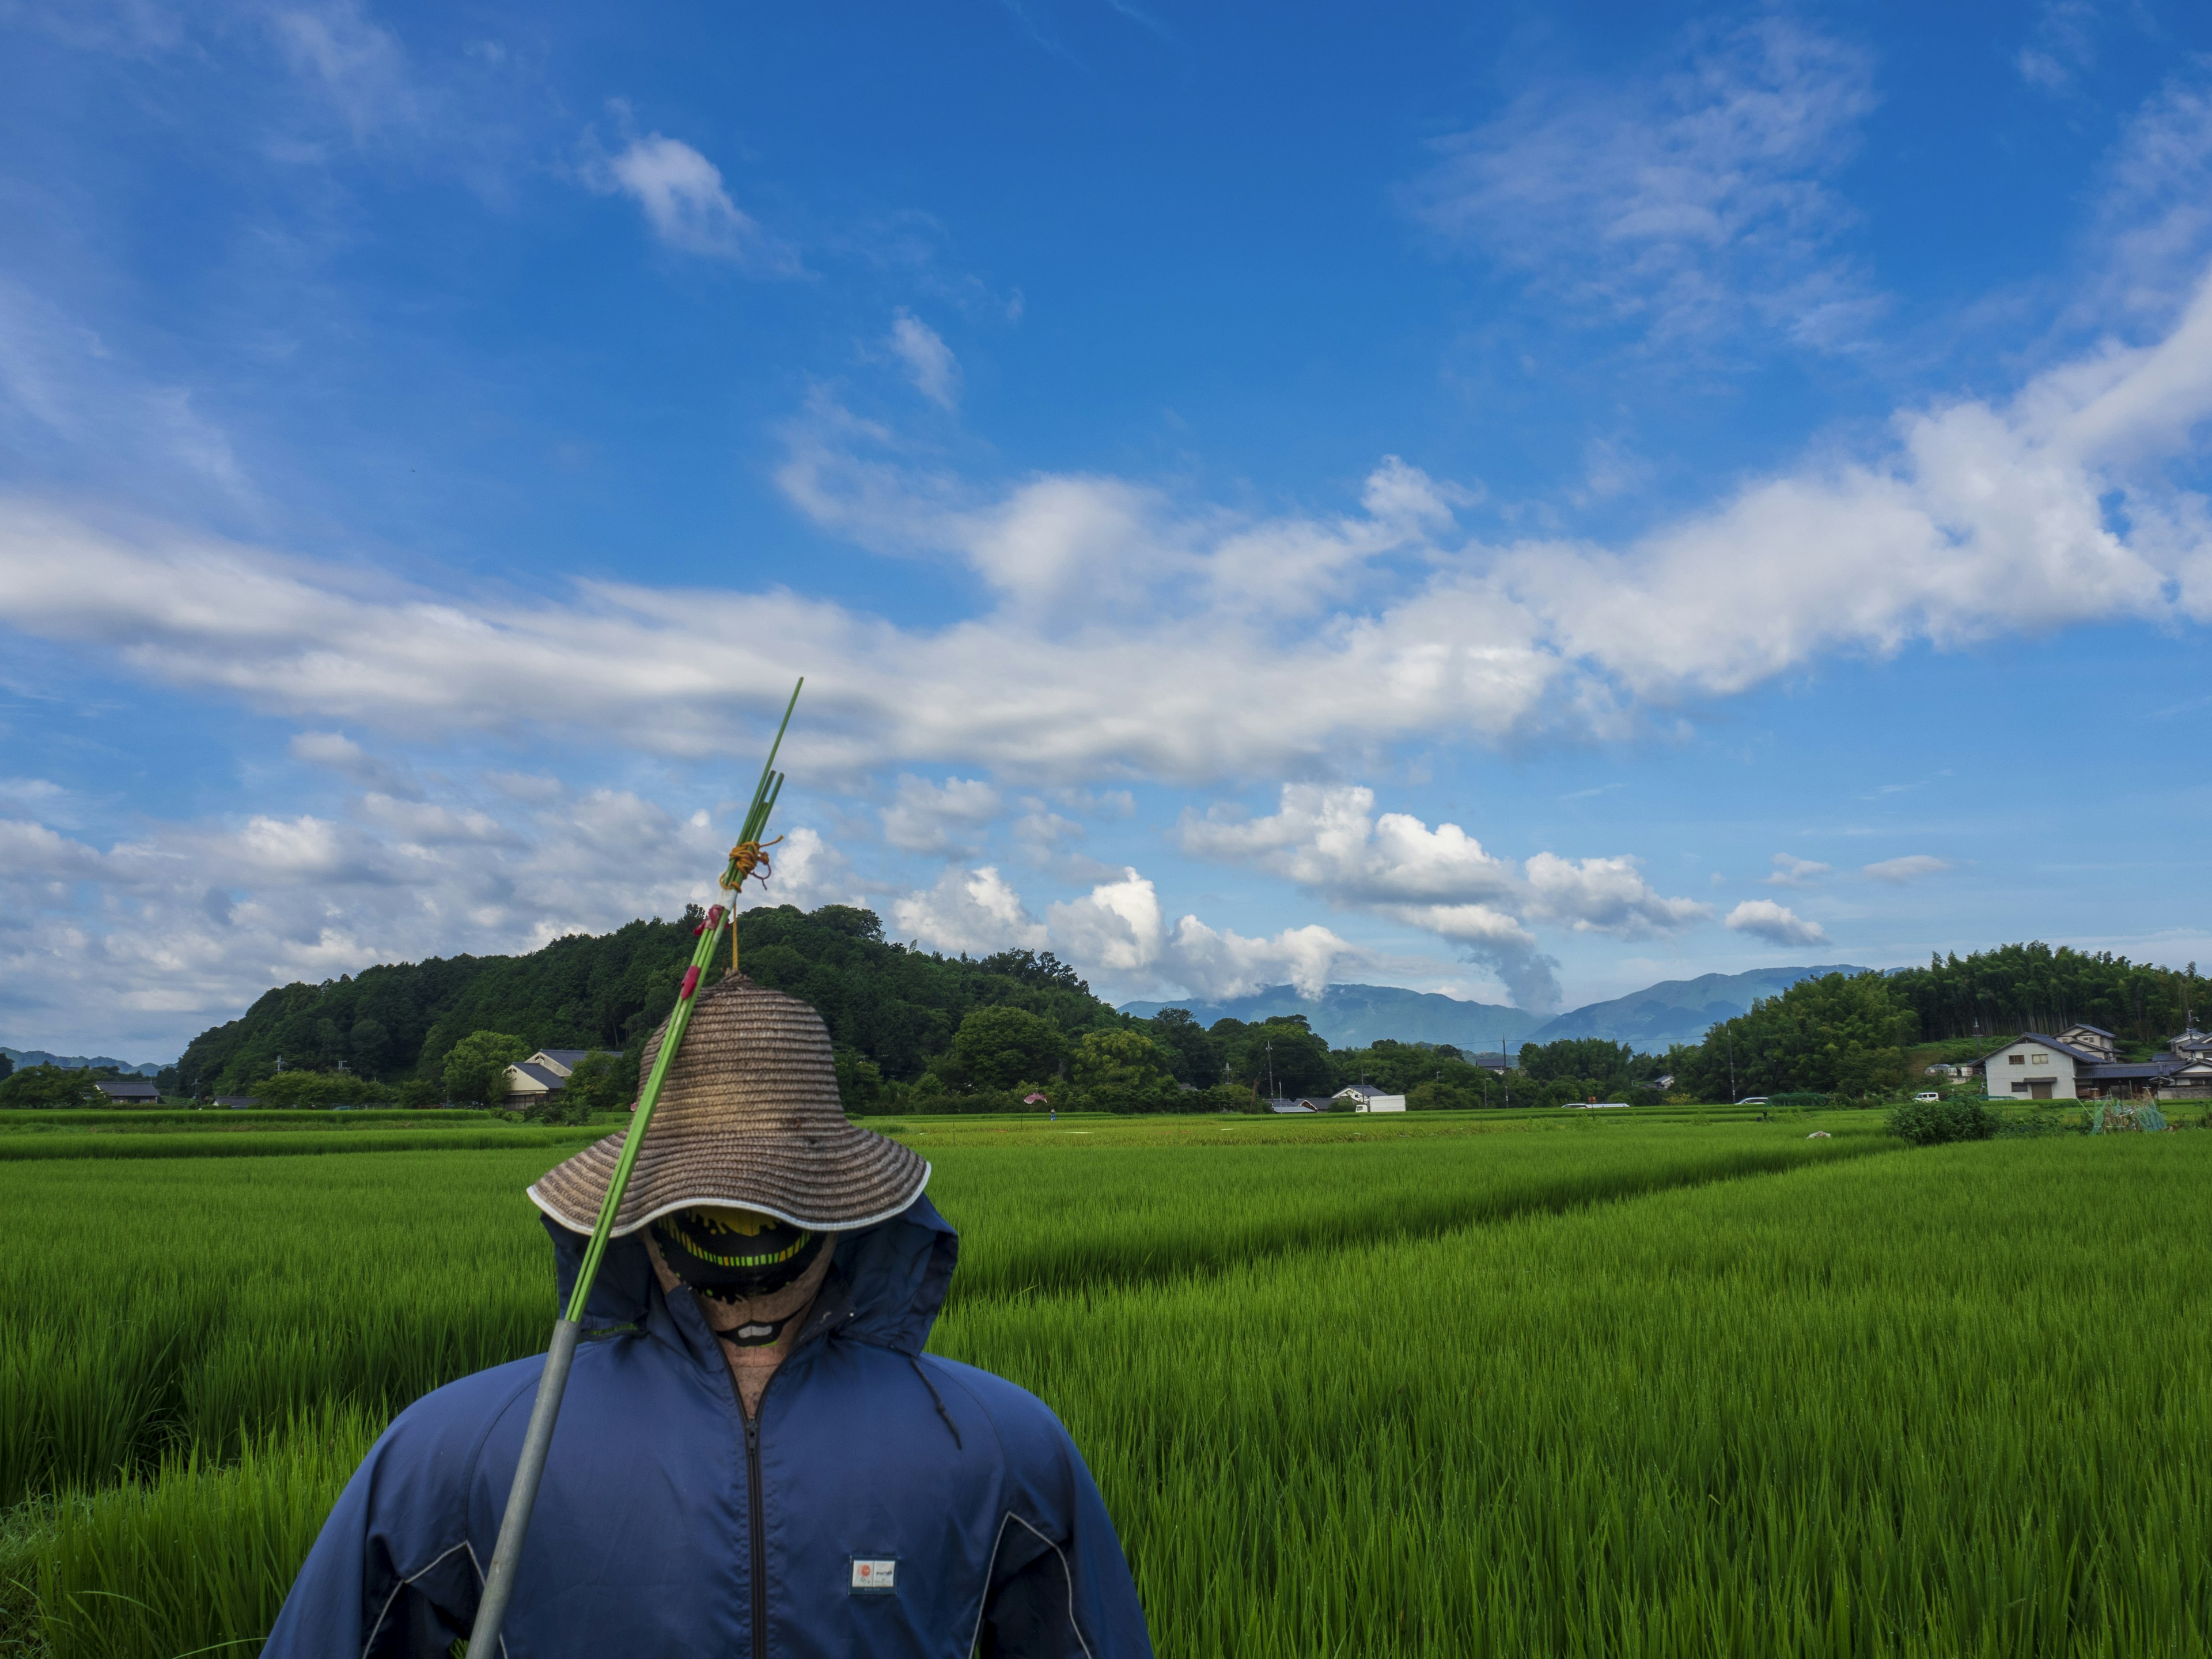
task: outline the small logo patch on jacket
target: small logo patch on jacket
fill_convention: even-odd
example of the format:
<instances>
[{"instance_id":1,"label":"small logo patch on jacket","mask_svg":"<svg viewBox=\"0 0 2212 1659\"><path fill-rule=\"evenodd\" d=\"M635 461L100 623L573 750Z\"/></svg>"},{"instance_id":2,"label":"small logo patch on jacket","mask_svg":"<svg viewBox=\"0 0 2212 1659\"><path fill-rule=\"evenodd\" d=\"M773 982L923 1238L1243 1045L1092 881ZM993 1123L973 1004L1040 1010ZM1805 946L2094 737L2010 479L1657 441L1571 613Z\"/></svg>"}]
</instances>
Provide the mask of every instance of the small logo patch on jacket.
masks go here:
<instances>
[{"instance_id":1,"label":"small logo patch on jacket","mask_svg":"<svg viewBox=\"0 0 2212 1659\"><path fill-rule=\"evenodd\" d=\"M896 1558L869 1558L854 1557L851 1561L851 1590L855 1593L890 1593L894 1591L897 1563Z\"/></svg>"}]
</instances>

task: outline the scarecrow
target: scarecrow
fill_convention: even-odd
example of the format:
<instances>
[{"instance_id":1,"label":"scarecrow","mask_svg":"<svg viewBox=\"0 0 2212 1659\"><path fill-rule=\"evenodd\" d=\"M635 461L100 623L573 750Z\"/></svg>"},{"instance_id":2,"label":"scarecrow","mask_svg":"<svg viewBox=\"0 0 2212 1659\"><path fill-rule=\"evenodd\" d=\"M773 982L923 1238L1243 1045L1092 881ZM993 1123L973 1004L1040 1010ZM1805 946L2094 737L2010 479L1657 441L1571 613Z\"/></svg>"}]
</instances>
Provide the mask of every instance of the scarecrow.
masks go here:
<instances>
[{"instance_id":1,"label":"scarecrow","mask_svg":"<svg viewBox=\"0 0 2212 1659\"><path fill-rule=\"evenodd\" d=\"M696 996L608 1231L520 1552L498 1644L510 1656L1004 1655L1093 1659L1151 1653L1144 1619L1111 1522L1081 1456L1050 1410L994 1375L922 1352L957 1257L957 1235L922 1194L931 1169L913 1150L848 1122L839 1103L828 1030L808 1005L734 974ZM543 1356L483 1370L433 1392L401 1413L344 1488L264 1650L266 1659L441 1656L471 1631L546 1359ZM623 1146L618 1133L555 1167L527 1190L552 1240L564 1300L570 1295ZM650 1075L668 1026L645 1054Z\"/></svg>"}]
</instances>

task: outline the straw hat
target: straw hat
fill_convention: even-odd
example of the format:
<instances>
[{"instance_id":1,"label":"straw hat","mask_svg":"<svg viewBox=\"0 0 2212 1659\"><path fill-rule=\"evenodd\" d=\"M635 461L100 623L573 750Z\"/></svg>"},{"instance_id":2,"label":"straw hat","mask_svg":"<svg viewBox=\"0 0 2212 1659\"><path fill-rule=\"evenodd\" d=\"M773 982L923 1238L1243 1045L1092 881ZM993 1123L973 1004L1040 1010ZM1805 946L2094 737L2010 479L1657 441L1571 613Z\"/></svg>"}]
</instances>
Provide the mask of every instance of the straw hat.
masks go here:
<instances>
[{"instance_id":1,"label":"straw hat","mask_svg":"<svg viewBox=\"0 0 2212 1659\"><path fill-rule=\"evenodd\" d=\"M903 1211L922 1191L932 1169L914 1150L848 1122L839 1103L829 1032L811 1006L735 975L699 994L690 1024L665 1079L612 1230L616 1236L631 1233L665 1214L700 1205L751 1209L809 1230L834 1232L868 1226ZM625 1137L618 1133L596 1143L544 1175L527 1194L544 1213L573 1231L590 1233L595 1224ZM666 1030L665 1023L644 1049L640 1083L649 1074Z\"/></svg>"}]
</instances>

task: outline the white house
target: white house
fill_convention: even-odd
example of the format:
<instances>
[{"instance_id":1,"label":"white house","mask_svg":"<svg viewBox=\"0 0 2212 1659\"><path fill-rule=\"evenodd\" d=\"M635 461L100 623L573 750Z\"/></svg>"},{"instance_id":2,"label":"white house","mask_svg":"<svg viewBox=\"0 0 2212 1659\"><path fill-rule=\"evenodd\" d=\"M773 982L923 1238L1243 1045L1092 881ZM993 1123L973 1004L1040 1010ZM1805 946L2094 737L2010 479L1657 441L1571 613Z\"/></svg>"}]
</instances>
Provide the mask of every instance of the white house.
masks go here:
<instances>
[{"instance_id":1,"label":"white house","mask_svg":"<svg viewBox=\"0 0 2212 1659\"><path fill-rule=\"evenodd\" d=\"M1384 1094L1364 1085L1353 1085L1339 1091L1332 1098L1338 1101L1352 1101L1355 1112L1401 1112L1407 1109L1406 1096Z\"/></svg>"},{"instance_id":2,"label":"white house","mask_svg":"<svg viewBox=\"0 0 2212 1659\"><path fill-rule=\"evenodd\" d=\"M2097 1028L2075 1024L2057 1037L2027 1032L1978 1063L1986 1074L1986 1097L1995 1099L2104 1099L2193 1094L2212 1089L2212 1056L2199 1055L2191 1043L2192 1031L2173 1040L2168 1053L2146 1062L2120 1062L2113 1035Z\"/></svg>"},{"instance_id":3,"label":"white house","mask_svg":"<svg viewBox=\"0 0 2212 1659\"><path fill-rule=\"evenodd\" d=\"M507 1068L507 1103L511 1106L526 1106L540 1103L547 1097L563 1089L574 1069L592 1050L541 1049Z\"/></svg>"}]
</instances>

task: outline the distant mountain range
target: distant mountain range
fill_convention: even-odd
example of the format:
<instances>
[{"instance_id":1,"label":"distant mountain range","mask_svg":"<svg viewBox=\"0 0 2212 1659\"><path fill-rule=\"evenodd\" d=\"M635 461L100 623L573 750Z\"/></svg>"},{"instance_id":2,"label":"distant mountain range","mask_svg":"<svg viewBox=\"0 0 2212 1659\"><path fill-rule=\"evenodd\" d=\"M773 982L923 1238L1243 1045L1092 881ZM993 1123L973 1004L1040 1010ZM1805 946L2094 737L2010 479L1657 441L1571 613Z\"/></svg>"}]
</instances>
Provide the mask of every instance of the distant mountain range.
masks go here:
<instances>
[{"instance_id":1,"label":"distant mountain range","mask_svg":"<svg viewBox=\"0 0 2212 1659\"><path fill-rule=\"evenodd\" d=\"M1777 995L1802 980L1835 973L1853 974L1867 971L1855 966L1834 964L1758 969L1734 975L1707 974L1691 980L1662 981L1620 999L1592 1004L1558 1016L1537 1030L1528 1041L1545 1042L1572 1037L1601 1037L1628 1044L1642 1052L1660 1052L1673 1044L1698 1041L1713 1024L1743 1014L1753 1000Z\"/></svg>"},{"instance_id":2,"label":"distant mountain range","mask_svg":"<svg viewBox=\"0 0 2212 1659\"><path fill-rule=\"evenodd\" d=\"M42 1065L52 1065L65 1069L82 1069L92 1067L111 1067L125 1075L155 1076L162 1068L157 1064L133 1064L103 1056L62 1056L39 1050L22 1050L0 1046L0 1054L5 1054L19 1070Z\"/></svg>"},{"instance_id":3,"label":"distant mountain range","mask_svg":"<svg viewBox=\"0 0 2212 1659\"><path fill-rule=\"evenodd\" d=\"M1501 1042L1517 1042L1546 1023L1545 1018L1508 1006L1486 1004L1399 988L1337 983L1326 988L1318 1002L1309 1001L1287 983L1217 1003L1137 1001L1121 1005L1121 1011L1147 1018L1169 1006L1186 1008L1204 1026L1226 1017L1254 1024L1273 1017L1301 1015L1334 1047L1363 1047L1379 1038L1453 1045L1468 1051L1497 1051Z\"/></svg>"},{"instance_id":4,"label":"distant mountain range","mask_svg":"<svg viewBox=\"0 0 2212 1659\"><path fill-rule=\"evenodd\" d=\"M1317 1002L1306 1000L1290 985L1267 988L1248 996L1215 1003L1136 1001L1121 1005L1123 1012L1147 1018L1169 1006L1186 1007L1202 1025L1228 1017L1250 1023L1298 1013L1334 1048L1365 1047L1378 1038L1450 1044L1469 1052L1496 1052L1501 1041L1516 1046L1571 1037L1603 1037L1650 1053L1701 1039L1712 1024L1743 1014L1753 1000L1778 994L1802 980L1829 974L1867 971L1855 966L1835 964L1775 968L1660 982L1624 997L1586 1006L1548 1019L1506 1006L1468 1001L1404 988L1352 984L1329 985Z\"/></svg>"}]
</instances>

